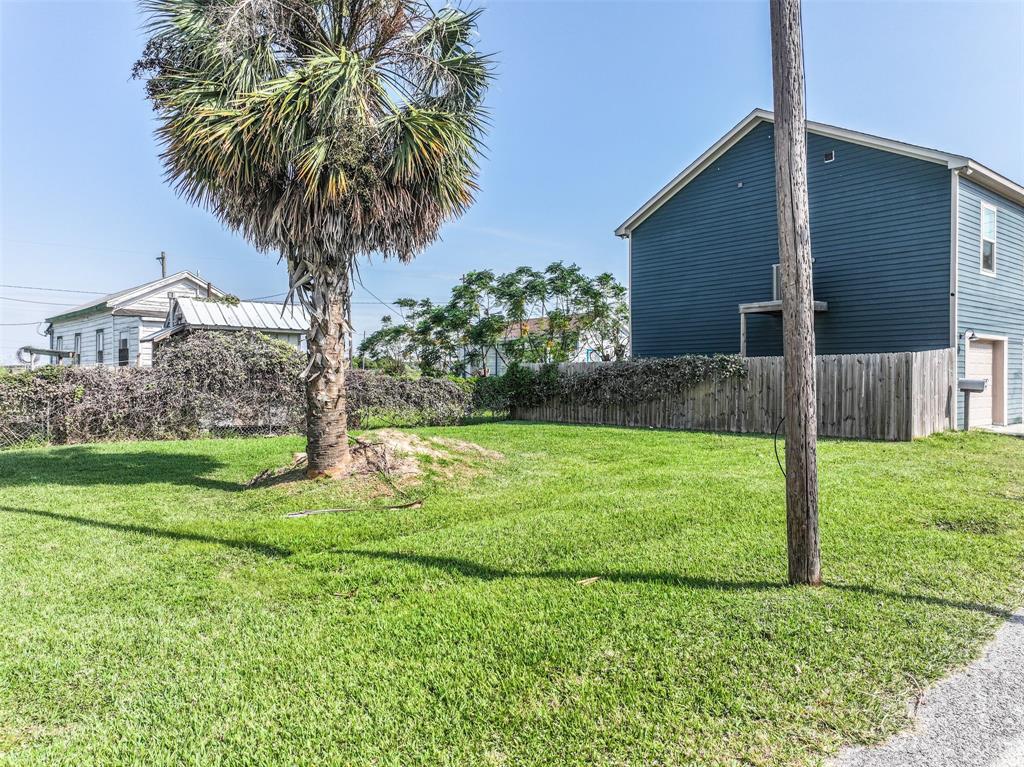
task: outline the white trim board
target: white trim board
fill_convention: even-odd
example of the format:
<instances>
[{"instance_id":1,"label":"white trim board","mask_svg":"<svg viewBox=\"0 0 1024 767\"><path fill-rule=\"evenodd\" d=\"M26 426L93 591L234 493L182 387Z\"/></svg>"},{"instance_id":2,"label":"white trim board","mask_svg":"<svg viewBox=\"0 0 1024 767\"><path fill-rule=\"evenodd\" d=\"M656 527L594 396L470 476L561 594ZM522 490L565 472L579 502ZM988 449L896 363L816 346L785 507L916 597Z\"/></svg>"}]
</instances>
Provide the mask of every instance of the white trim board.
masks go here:
<instances>
[{"instance_id":1,"label":"white trim board","mask_svg":"<svg viewBox=\"0 0 1024 767\"><path fill-rule=\"evenodd\" d=\"M993 417L993 425L1008 425L1009 379L1008 357L1009 339L1007 335L984 333L971 330L966 330L964 336L964 371L967 376L967 366L968 354L972 338L979 341L999 343L1002 348L1002 378L1001 383L1002 405L1002 415L1000 424L996 424Z\"/></svg>"},{"instance_id":2,"label":"white trim board","mask_svg":"<svg viewBox=\"0 0 1024 767\"><path fill-rule=\"evenodd\" d=\"M979 272L983 275L991 277L997 277L999 256L998 233L998 206L982 200L980 204L979 215ZM993 244L992 263L992 269L986 269L984 265L984 244L987 239L985 235L985 214L989 210L993 215L994 232L993 239L989 240Z\"/></svg>"},{"instance_id":3,"label":"white trim board","mask_svg":"<svg viewBox=\"0 0 1024 767\"><path fill-rule=\"evenodd\" d=\"M944 165L952 170L959 170L972 181L1016 202L1024 205L1024 187L974 161L967 157L825 124L807 121L807 132ZM635 228L757 126L763 122L774 123L773 112L761 109L756 108L652 197L615 230L616 236L625 237Z\"/></svg>"},{"instance_id":4,"label":"white trim board","mask_svg":"<svg viewBox=\"0 0 1024 767\"><path fill-rule=\"evenodd\" d=\"M959 199L960 177L957 170L951 168L951 203L950 236L949 331L950 345L955 351L958 347L959 289L958 245L959 241ZM952 368L949 372L950 380L950 391L958 393L957 385L959 368L957 354L953 355ZM958 404L955 400L949 412L949 428L954 431L959 428L958 415Z\"/></svg>"}]
</instances>

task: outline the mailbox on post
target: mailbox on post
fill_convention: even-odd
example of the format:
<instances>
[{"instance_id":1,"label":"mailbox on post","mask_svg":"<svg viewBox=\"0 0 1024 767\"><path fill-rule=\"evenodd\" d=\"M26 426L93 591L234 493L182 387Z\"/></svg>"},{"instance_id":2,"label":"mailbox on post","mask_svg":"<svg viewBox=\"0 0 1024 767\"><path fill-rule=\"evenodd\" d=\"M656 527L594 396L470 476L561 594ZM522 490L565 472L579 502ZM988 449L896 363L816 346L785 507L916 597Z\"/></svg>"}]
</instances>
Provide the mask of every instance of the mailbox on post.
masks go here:
<instances>
[{"instance_id":1,"label":"mailbox on post","mask_svg":"<svg viewBox=\"0 0 1024 767\"><path fill-rule=\"evenodd\" d=\"M964 430L970 430L970 399L972 393L981 393L985 391L988 381L987 379L981 378L975 379L965 378L959 380L959 390L964 392Z\"/></svg>"}]
</instances>

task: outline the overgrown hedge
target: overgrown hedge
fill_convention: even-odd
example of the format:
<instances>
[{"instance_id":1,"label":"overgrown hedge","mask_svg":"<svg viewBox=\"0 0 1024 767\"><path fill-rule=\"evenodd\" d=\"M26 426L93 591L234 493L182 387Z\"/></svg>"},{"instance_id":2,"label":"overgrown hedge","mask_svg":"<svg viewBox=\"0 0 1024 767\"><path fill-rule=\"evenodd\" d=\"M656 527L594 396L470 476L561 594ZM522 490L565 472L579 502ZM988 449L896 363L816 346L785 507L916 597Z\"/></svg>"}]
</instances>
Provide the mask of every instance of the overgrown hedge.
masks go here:
<instances>
[{"instance_id":1,"label":"overgrown hedge","mask_svg":"<svg viewBox=\"0 0 1024 767\"><path fill-rule=\"evenodd\" d=\"M300 432L304 429L303 355L288 345L251 332L227 333L195 332L162 345L152 368L48 367L32 372L0 375L0 446L16 444L32 439L60 444L107 440L185 438L216 433L267 433ZM557 397L595 405L646 401L691 387L702 381L742 376L746 369L736 356L684 356L664 359L638 359L559 371L555 364L534 369L515 366L503 376L478 379L402 378L371 370L348 370L348 409L350 427L441 425L456 423L475 412L506 413L517 407L529 407Z\"/></svg>"},{"instance_id":2,"label":"overgrown hedge","mask_svg":"<svg viewBox=\"0 0 1024 767\"><path fill-rule=\"evenodd\" d=\"M266 433L299 432L304 429L303 355L290 346L251 332L228 333L196 332L166 343L159 349L152 368L46 367L37 371L0 375L0 445L32 439L61 444L107 440L184 438L217 433ZM472 409L472 388L446 379L398 379L377 372L349 370L347 408L351 425L438 425L458 422Z\"/></svg>"},{"instance_id":3,"label":"overgrown hedge","mask_svg":"<svg viewBox=\"0 0 1024 767\"><path fill-rule=\"evenodd\" d=\"M539 405L550 399L560 398L595 406L649 401L664 395L680 392L707 380L720 380L744 376L746 372L741 357L734 355L687 355L668 358L642 358L559 370L558 365L545 365L538 368L512 367L504 376L477 380L475 388L474 404L476 408L498 411Z\"/></svg>"}]
</instances>

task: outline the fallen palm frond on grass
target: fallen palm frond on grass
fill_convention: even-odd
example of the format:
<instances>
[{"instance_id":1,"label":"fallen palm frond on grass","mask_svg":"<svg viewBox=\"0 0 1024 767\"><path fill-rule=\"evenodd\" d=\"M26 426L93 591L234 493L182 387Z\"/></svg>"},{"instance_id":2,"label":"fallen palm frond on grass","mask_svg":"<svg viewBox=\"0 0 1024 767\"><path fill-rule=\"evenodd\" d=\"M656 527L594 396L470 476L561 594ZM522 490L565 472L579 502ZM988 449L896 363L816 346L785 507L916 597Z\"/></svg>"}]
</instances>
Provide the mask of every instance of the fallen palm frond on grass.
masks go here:
<instances>
[{"instance_id":1,"label":"fallen palm frond on grass","mask_svg":"<svg viewBox=\"0 0 1024 767\"><path fill-rule=\"evenodd\" d=\"M353 507L347 508L333 508L306 510L284 514L285 518L299 518L323 514L346 513L362 511L366 510L365 508ZM404 503L386 506L376 507L380 510L399 510L415 508L421 508L423 505L423 499L417 499Z\"/></svg>"}]
</instances>

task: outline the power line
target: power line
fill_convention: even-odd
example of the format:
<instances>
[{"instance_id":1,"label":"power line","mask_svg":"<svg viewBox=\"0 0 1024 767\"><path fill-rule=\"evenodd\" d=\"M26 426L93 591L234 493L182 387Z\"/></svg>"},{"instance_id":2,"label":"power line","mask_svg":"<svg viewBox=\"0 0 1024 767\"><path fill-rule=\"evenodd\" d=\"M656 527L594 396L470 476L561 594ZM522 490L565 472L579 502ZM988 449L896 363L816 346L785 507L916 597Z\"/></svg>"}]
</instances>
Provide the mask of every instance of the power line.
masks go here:
<instances>
[{"instance_id":1,"label":"power line","mask_svg":"<svg viewBox=\"0 0 1024 767\"><path fill-rule=\"evenodd\" d=\"M7 238L3 238L3 242L31 245L45 247L69 248L74 249L113 252L138 255L152 255L145 251L121 249L115 248L90 246L78 244L45 242Z\"/></svg>"},{"instance_id":2,"label":"power line","mask_svg":"<svg viewBox=\"0 0 1024 767\"><path fill-rule=\"evenodd\" d=\"M287 295L286 291L279 293L263 296L245 299L249 301L256 302L274 298L283 297ZM383 303L379 299L376 301L351 301L350 303L354 305L376 305L379 303ZM384 304L386 306L390 305Z\"/></svg>"},{"instance_id":3,"label":"power line","mask_svg":"<svg viewBox=\"0 0 1024 767\"><path fill-rule=\"evenodd\" d=\"M0 284L0 287L7 288L44 291L85 294L106 295L107 293L97 291L79 290L34 286L7 284Z\"/></svg>"},{"instance_id":4,"label":"power line","mask_svg":"<svg viewBox=\"0 0 1024 767\"><path fill-rule=\"evenodd\" d=\"M68 307L78 306L77 304L61 303L41 301L28 299L24 299L5 296L0 296L0 300L5 300L23 303Z\"/></svg>"},{"instance_id":5,"label":"power line","mask_svg":"<svg viewBox=\"0 0 1024 767\"><path fill-rule=\"evenodd\" d=\"M255 302L273 298L282 297L287 296L287 291L278 293L257 297L246 299L246 300Z\"/></svg>"},{"instance_id":6,"label":"power line","mask_svg":"<svg viewBox=\"0 0 1024 767\"><path fill-rule=\"evenodd\" d=\"M33 322L11 323L0 323L0 327L26 326L35 326L43 323L45 321L37 321Z\"/></svg>"},{"instance_id":7,"label":"power line","mask_svg":"<svg viewBox=\"0 0 1024 767\"><path fill-rule=\"evenodd\" d=\"M404 320L405 318L404 312L399 307L389 304L381 299L368 288L363 283L360 277L357 276L356 279L360 287L361 287L382 305L397 312ZM368 302L352 302L355 303L370 303Z\"/></svg>"},{"instance_id":8,"label":"power line","mask_svg":"<svg viewBox=\"0 0 1024 767\"><path fill-rule=\"evenodd\" d=\"M153 252L147 251L123 249L82 245L80 244L64 243L44 242L29 240L2 238L3 242L38 246L45 247L65 248L70 249L129 254L134 255L151 256ZM235 261L235 259L202 255L204 256L188 256L189 259L197 258L202 260L211 261Z\"/></svg>"}]
</instances>

